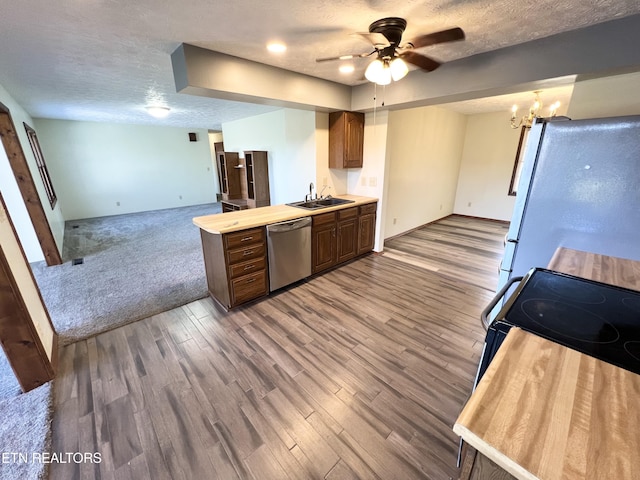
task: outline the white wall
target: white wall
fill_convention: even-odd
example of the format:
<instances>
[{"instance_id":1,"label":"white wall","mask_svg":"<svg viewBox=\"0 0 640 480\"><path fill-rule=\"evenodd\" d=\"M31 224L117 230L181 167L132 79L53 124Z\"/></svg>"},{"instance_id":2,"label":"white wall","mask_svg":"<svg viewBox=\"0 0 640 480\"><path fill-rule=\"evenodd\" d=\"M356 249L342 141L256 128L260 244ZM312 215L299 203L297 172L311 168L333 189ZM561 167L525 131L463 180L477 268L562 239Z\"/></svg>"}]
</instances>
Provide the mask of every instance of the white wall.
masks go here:
<instances>
[{"instance_id":1,"label":"white wall","mask_svg":"<svg viewBox=\"0 0 640 480\"><path fill-rule=\"evenodd\" d=\"M577 82L574 86L572 97L567 113L570 118L576 119L599 118L640 114L640 72L595 79Z\"/></svg>"},{"instance_id":2,"label":"white wall","mask_svg":"<svg viewBox=\"0 0 640 480\"><path fill-rule=\"evenodd\" d=\"M316 164L317 147L316 142L316 112L289 109L288 108L232 122L222 123L225 151L238 152L242 157L245 150L263 150L268 152L271 204L275 205L302 200L309 190L309 183L317 183Z\"/></svg>"},{"instance_id":3,"label":"white wall","mask_svg":"<svg viewBox=\"0 0 640 480\"><path fill-rule=\"evenodd\" d=\"M0 142L0 191L3 196L10 216L15 227L22 246L29 262L44 261L44 255L31 221L3 147ZM35 185L56 244L61 252L64 233L64 220L59 203L52 209L49 204L45 190L26 133L23 122L35 128L34 121L0 84L0 103L4 104L9 110ZM59 196L59 186L53 181L54 189ZM48 165L49 159L46 151L43 151Z\"/></svg>"},{"instance_id":4,"label":"white wall","mask_svg":"<svg viewBox=\"0 0 640 480\"><path fill-rule=\"evenodd\" d=\"M378 198L377 217L377 223L374 250L380 252L383 248L383 241L385 233L385 221L387 206L387 199L385 192L389 190L387 152L388 133L389 111L383 111L365 113L365 124L363 158L363 167L359 169L348 169L348 193L352 194Z\"/></svg>"},{"instance_id":5,"label":"white wall","mask_svg":"<svg viewBox=\"0 0 640 480\"><path fill-rule=\"evenodd\" d=\"M467 125L454 209L453 213L507 221L511 219L515 197L508 194L521 129L511 129L509 123L509 112L495 112L468 116Z\"/></svg>"},{"instance_id":6,"label":"white wall","mask_svg":"<svg viewBox=\"0 0 640 480\"><path fill-rule=\"evenodd\" d=\"M452 111L437 107L423 107L414 109L389 112L387 144L388 184L386 205L384 233L386 239L448 215L453 212L466 126L466 116Z\"/></svg>"},{"instance_id":7,"label":"white wall","mask_svg":"<svg viewBox=\"0 0 640 480\"><path fill-rule=\"evenodd\" d=\"M96 217L215 202L215 177L213 172L207 130L197 129L38 119L35 123L41 145L46 156L51 176L60 200L66 220ZM197 134L198 141L190 142L188 136L189 131Z\"/></svg>"}]
</instances>

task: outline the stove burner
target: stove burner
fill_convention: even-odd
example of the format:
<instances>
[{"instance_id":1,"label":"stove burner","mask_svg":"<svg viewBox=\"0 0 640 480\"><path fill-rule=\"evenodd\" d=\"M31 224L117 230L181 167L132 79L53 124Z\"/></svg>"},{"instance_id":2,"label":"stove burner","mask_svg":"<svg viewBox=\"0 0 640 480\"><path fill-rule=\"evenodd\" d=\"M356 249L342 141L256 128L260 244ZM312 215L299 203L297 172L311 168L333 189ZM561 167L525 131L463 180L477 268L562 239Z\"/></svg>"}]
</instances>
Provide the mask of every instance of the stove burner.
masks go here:
<instances>
[{"instance_id":1,"label":"stove burner","mask_svg":"<svg viewBox=\"0 0 640 480\"><path fill-rule=\"evenodd\" d=\"M617 329L610 323L601 317L581 308L559 301L535 298L521 302L521 309L526 316L535 323L556 334L576 341L600 344L612 343L618 340L620 336Z\"/></svg>"},{"instance_id":2,"label":"stove burner","mask_svg":"<svg viewBox=\"0 0 640 480\"><path fill-rule=\"evenodd\" d=\"M628 354L632 356L636 360L640 361L640 341L628 341L624 343L624 348Z\"/></svg>"},{"instance_id":3,"label":"stove burner","mask_svg":"<svg viewBox=\"0 0 640 480\"><path fill-rule=\"evenodd\" d=\"M638 298L633 297L630 297L622 299L622 303L628 308L640 315L640 299ZM640 323L640 318L639 321Z\"/></svg>"},{"instance_id":4,"label":"stove burner","mask_svg":"<svg viewBox=\"0 0 640 480\"><path fill-rule=\"evenodd\" d=\"M604 303L606 299L599 286L579 281L575 282L566 282L563 277L544 276L536 282L535 287L544 289L556 296L561 297L566 300L586 304L599 304Z\"/></svg>"}]
</instances>

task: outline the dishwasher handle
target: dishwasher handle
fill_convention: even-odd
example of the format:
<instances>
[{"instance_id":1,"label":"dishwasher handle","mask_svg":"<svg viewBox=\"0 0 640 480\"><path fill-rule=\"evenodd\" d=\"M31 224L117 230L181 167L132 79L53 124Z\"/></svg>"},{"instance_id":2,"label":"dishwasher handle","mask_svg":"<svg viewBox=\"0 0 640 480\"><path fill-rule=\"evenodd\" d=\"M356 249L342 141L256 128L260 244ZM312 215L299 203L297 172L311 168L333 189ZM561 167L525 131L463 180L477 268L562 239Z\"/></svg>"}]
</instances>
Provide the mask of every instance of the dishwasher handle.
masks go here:
<instances>
[{"instance_id":1,"label":"dishwasher handle","mask_svg":"<svg viewBox=\"0 0 640 480\"><path fill-rule=\"evenodd\" d=\"M302 229L311 225L311 217L304 217L304 218L267 225L267 233L279 233Z\"/></svg>"},{"instance_id":2,"label":"dishwasher handle","mask_svg":"<svg viewBox=\"0 0 640 480\"><path fill-rule=\"evenodd\" d=\"M497 304L502 298L513 284L522 280L524 278L521 276L516 276L509 279L507 283L500 289L489 303L481 313L481 318L482 324L485 330L488 330L490 323L488 317L491 312Z\"/></svg>"}]
</instances>

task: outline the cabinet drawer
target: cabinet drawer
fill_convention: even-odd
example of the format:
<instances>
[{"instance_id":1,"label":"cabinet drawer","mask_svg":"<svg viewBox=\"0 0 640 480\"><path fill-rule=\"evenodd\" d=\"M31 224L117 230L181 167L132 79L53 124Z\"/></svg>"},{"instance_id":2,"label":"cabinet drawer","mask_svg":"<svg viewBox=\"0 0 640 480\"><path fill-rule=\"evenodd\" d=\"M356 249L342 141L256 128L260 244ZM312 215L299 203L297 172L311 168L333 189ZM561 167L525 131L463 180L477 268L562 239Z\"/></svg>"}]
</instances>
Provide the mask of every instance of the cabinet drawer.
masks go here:
<instances>
[{"instance_id":1,"label":"cabinet drawer","mask_svg":"<svg viewBox=\"0 0 640 480\"><path fill-rule=\"evenodd\" d=\"M255 243L264 243L264 228L257 228L255 229L245 230L225 235L226 241L226 245L228 249L233 249L233 248Z\"/></svg>"},{"instance_id":2,"label":"cabinet drawer","mask_svg":"<svg viewBox=\"0 0 640 480\"><path fill-rule=\"evenodd\" d=\"M267 292L266 273L263 269L262 271L247 275L231 280L231 297L233 306L250 300L266 294Z\"/></svg>"},{"instance_id":3,"label":"cabinet drawer","mask_svg":"<svg viewBox=\"0 0 640 480\"><path fill-rule=\"evenodd\" d=\"M334 223L336 220L336 212L331 212L327 213L314 215L312 217L312 224L313 226L331 223Z\"/></svg>"},{"instance_id":4,"label":"cabinet drawer","mask_svg":"<svg viewBox=\"0 0 640 480\"><path fill-rule=\"evenodd\" d=\"M261 270L264 270L266 265L265 257L263 255L262 257L239 263L229 266L230 278L234 278Z\"/></svg>"},{"instance_id":5,"label":"cabinet drawer","mask_svg":"<svg viewBox=\"0 0 640 480\"><path fill-rule=\"evenodd\" d=\"M353 207L337 211L338 219L338 221L354 218L358 216L358 209L357 207Z\"/></svg>"},{"instance_id":6,"label":"cabinet drawer","mask_svg":"<svg viewBox=\"0 0 640 480\"><path fill-rule=\"evenodd\" d=\"M377 207L377 203L369 203L371 204L362 205L359 207L360 211L360 215L371 213L376 213Z\"/></svg>"},{"instance_id":7,"label":"cabinet drawer","mask_svg":"<svg viewBox=\"0 0 640 480\"><path fill-rule=\"evenodd\" d=\"M260 258L260 257L264 258L265 254L265 247L263 243L262 244L248 245L245 247L227 251L228 263L230 266L237 263L252 259Z\"/></svg>"}]
</instances>

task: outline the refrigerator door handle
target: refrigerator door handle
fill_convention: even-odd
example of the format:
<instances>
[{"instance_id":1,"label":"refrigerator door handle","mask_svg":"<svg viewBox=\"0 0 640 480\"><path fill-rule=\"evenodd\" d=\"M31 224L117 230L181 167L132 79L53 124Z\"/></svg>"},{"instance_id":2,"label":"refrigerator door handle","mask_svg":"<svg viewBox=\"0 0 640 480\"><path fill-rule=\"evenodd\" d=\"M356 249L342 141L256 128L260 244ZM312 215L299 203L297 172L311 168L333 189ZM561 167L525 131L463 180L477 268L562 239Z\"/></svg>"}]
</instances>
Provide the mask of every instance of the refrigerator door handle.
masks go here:
<instances>
[{"instance_id":1,"label":"refrigerator door handle","mask_svg":"<svg viewBox=\"0 0 640 480\"><path fill-rule=\"evenodd\" d=\"M518 239L514 239L508 238L507 237L506 242L511 243L518 243Z\"/></svg>"}]
</instances>

